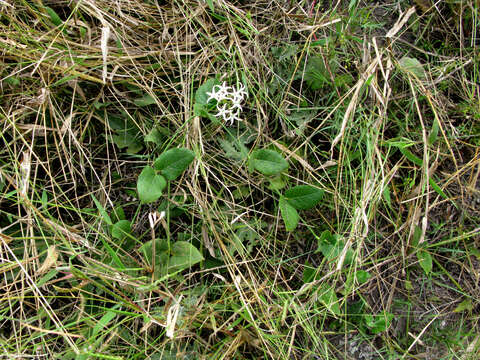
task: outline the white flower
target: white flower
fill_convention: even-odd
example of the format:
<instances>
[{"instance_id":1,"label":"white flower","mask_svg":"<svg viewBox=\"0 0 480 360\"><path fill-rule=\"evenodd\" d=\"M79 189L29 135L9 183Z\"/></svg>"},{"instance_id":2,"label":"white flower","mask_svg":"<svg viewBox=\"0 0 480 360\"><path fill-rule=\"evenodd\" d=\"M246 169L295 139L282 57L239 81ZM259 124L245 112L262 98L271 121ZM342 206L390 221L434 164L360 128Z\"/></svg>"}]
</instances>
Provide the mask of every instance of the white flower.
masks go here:
<instances>
[{"instance_id":1,"label":"white flower","mask_svg":"<svg viewBox=\"0 0 480 360\"><path fill-rule=\"evenodd\" d=\"M156 225L161 219L165 217L165 211L161 211L159 214L158 211L153 211L148 214L149 223L152 230L154 229Z\"/></svg>"},{"instance_id":2,"label":"white flower","mask_svg":"<svg viewBox=\"0 0 480 360\"><path fill-rule=\"evenodd\" d=\"M231 126L235 120L240 121L240 113L242 110L241 104L246 96L248 95L243 84L239 85L238 90L233 86L227 86L226 82L223 82L222 85L214 85L211 92L206 93L208 96L207 103L213 100L217 101L216 107L217 109L216 117L222 117L227 124L229 121Z\"/></svg>"},{"instance_id":3,"label":"white flower","mask_svg":"<svg viewBox=\"0 0 480 360\"><path fill-rule=\"evenodd\" d=\"M242 84L241 83L237 91L233 87L233 92L232 92L234 100L232 100L236 103L238 103L242 102L244 97L247 96L247 92L245 90L245 86Z\"/></svg>"},{"instance_id":4,"label":"white flower","mask_svg":"<svg viewBox=\"0 0 480 360\"><path fill-rule=\"evenodd\" d=\"M210 100L214 99L218 101L224 100L224 99L228 98L230 93L234 90L232 87L226 85L226 81L225 83L224 81L222 85L214 85L212 89L212 92L207 92L206 94L210 96L207 100L207 104ZM215 88L219 88L217 92L215 92Z\"/></svg>"}]
</instances>

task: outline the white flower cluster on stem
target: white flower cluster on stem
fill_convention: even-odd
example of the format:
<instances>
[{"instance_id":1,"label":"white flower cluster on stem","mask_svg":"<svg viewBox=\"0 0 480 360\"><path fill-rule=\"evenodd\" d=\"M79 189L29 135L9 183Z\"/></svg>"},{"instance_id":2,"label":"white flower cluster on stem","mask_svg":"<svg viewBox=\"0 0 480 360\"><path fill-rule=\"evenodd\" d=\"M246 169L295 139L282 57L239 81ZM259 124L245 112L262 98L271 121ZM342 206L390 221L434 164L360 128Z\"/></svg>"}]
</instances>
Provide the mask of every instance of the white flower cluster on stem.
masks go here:
<instances>
[{"instance_id":1,"label":"white flower cluster on stem","mask_svg":"<svg viewBox=\"0 0 480 360\"><path fill-rule=\"evenodd\" d=\"M216 117L222 117L224 121L232 125L235 120L240 121L240 113L242 110L241 104L247 95L245 88L241 83L238 89L233 86L227 86L225 81L223 84L213 86L212 91L206 93L208 96L207 103L214 98L217 102L216 106L217 110Z\"/></svg>"}]
</instances>

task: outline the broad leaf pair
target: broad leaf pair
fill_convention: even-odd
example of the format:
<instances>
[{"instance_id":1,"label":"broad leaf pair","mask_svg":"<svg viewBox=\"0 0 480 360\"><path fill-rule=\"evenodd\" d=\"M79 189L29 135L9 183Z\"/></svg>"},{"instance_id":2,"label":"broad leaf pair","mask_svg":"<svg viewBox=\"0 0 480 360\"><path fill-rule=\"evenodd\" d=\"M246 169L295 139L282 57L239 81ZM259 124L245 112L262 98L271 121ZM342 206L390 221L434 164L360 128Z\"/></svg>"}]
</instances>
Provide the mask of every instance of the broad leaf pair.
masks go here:
<instances>
[{"instance_id":1,"label":"broad leaf pair","mask_svg":"<svg viewBox=\"0 0 480 360\"><path fill-rule=\"evenodd\" d=\"M284 195L280 197L279 204L280 212L285 224L286 230L288 231L292 231L297 227L300 217L297 210L306 210L315 207L323 197L324 191L315 187L308 185L298 185L286 191Z\"/></svg>"},{"instance_id":2,"label":"broad leaf pair","mask_svg":"<svg viewBox=\"0 0 480 360\"><path fill-rule=\"evenodd\" d=\"M167 151L158 157L154 163L153 167L149 166L145 166L138 178L137 183L137 189L139 197L142 203L150 203L156 201L162 194L163 190L167 184L167 180L174 180L180 176L194 159L194 155L191 150L184 148L175 148Z\"/></svg>"}]
</instances>

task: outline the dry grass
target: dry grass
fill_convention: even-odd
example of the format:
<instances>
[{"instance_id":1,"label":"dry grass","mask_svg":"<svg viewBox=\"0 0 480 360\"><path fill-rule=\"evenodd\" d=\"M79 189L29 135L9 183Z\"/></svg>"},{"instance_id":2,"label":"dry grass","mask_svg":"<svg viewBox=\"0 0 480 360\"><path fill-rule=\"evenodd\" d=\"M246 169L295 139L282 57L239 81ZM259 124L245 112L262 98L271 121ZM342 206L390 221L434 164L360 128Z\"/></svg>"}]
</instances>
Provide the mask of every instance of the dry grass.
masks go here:
<instances>
[{"instance_id":1,"label":"dry grass","mask_svg":"<svg viewBox=\"0 0 480 360\"><path fill-rule=\"evenodd\" d=\"M0 0L0 345L2 358L115 359L476 359L479 355L478 332L480 200L480 76L478 44L478 1L411 2L317 1L101 1ZM136 195L136 180L143 167L174 146L192 149L196 159L155 204L141 204ZM211 78L247 86L249 97L243 105L242 120L231 127L195 113L196 90ZM200 250L205 260L185 270L156 279L140 246L154 237L188 242ZM287 188L308 184L325 192L318 206L300 212L299 226L288 232L279 204ZM273 149L289 162L288 170L273 178L252 170L249 159L255 149ZM111 224L123 219L132 223L127 237L114 235ZM153 210L167 210L167 215L151 230L148 215Z\"/></svg>"}]
</instances>

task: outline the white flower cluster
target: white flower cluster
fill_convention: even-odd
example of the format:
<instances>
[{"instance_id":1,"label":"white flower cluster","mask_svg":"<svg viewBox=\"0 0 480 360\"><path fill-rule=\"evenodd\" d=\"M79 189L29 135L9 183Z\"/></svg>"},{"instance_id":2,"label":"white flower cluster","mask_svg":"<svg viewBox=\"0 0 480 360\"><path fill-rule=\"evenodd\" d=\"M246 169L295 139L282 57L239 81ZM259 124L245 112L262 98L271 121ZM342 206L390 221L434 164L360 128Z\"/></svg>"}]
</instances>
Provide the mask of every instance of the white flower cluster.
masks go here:
<instances>
[{"instance_id":1,"label":"white flower cluster","mask_svg":"<svg viewBox=\"0 0 480 360\"><path fill-rule=\"evenodd\" d=\"M227 86L225 81L222 85L217 85L213 86L212 91L206 93L208 96L207 103L214 98L217 102L217 114L214 115L217 117L222 117L225 122L230 122L231 126L235 120L240 121L240 113L242 110L241 104L247 95L245 88L241 83L237 90L234 86Z\"/></svg>"}]
</instances>

